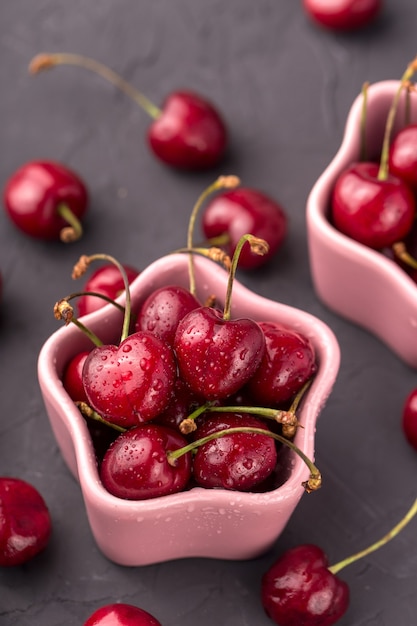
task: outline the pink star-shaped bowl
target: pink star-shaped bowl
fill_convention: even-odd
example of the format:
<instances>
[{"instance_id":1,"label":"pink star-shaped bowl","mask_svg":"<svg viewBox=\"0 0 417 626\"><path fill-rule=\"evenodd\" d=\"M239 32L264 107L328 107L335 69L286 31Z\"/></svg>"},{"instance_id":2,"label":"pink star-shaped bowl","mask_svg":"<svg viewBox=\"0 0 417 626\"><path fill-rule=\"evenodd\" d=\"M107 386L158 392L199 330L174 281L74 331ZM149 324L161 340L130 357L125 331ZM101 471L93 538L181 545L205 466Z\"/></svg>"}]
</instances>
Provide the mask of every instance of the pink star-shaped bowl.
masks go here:
<instances>
[{"instance_id":1,"label":"pink star-shaped bowl","mask_svg":"<svg viewBox=\"0 0 417 626\"><path fill-rule=\"evenodd\" d=\"M120 499L108 493L100 482L93 445L85 421L63 387L62 376L66 364L77 353L92 347L87 338L74 324L59 329L46 341L39 354L38 373L40 386L52 429L63 458L80 485L92 533L100 549L110 560L123 565L137 566L188 557L204 557L241 560L255 557L268 549L281 533L304 492L302 484L309 476L308 468L298 455L286 449L281 458L282 479L280 486L267 493L250 493L194 487L184 492L144 501L129 501ZM325 324L308 313L267 299L255 294L236 281L233 288L232 317L248 316L258 320L277 320L307 335L315 347L319 366L317 374L303 401L298 416L303 427L298 429L295 442L307 456L313 459L317 418L331 391L338 372L340 357L338 343L333 333ZM141 302L153 290L168 284L188 285L188 255L175 254L161 258L146 268L131 284L132 310L138 310ZM216 294L220 303L226 292L227 273L215 263L201 256L194 259L199 298L203 301L211 294ZM115 342L120 333L122 319L120 311L110 304L82 319L83 323L97 333L104 342ZM122 295L118 302L125 302Z\"/></svg>"}]
</instances>

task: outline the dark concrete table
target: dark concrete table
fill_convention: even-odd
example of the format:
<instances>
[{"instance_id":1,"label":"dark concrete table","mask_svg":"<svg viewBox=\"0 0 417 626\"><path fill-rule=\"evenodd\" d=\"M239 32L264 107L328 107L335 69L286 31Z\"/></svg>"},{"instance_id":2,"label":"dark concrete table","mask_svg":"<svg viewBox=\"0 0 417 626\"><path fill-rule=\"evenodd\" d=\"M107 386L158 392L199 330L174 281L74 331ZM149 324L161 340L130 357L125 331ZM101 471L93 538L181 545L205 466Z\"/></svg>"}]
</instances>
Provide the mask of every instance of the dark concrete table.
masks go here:
<instances>
[{"instance_id":1,"label":"dark concrete table","mask_svg":"<svg viewBox=\"0 0 417 626\"><path fill-rule=\"evenodd\" d=\"M77 626L97 607L112 601L132 602L152 612L164 626L211 626L266 626L271 623L262 611L259 595L260 576L282 550L302 542L319 543L334 562L380 538L402 515L415 497L417 454L405 444L399 423L404 397L417 381L416 373L399 361L380 341L327 310L315 296L309 272L304 207L311 186L337 150L342 136L345 117L363 82L399 77L415 53L417 9L414 0L387 0L385 14L373 28L348 36L317 30L302 13L301 2L284 0L208 0L125 0L77 1L49 0L5 0L0 6L0 177L2 183L24 161L42 157L61 160L81 172L89 185L92 200L84 240L71 246L39 243L22 235L1 215L0 238L0 265L5 280L0 332L1 362L0 474L19 476L35 484L48 502L55 529L48 551L22 568L0 571L0 622L2 626ZM318 423L316 460L324 475L323 490L303 499L272 552L250 562L193 559L133 569L116 566L101 555L90 534L80 490L63 463L47 420L36 377L36 359L42 343L58 327L50 309L57 298L74 290L69 270L80 254L104 251L139 267L184 244L187 219L196 197L220 173L237 173L245 185L258 187L283 202L291 219L287 244L267 270L240 277L256 292L306 310L323 319L336 332L342 351L342 363L337 383ZM111 65L158 104L170 90L185 86L208 95L225 114L232 138L230 157L220 171L188 176L166 169L151 156L143 140L149 119L134 103L89 73L66 67L38 78L28 77L27 64L33 55L44 50L81 52ZM340 624L355 626L415 626L417 560L416 521L391 544L342 572L351 589L351 608Z\"/></svg>"}]
</instances>

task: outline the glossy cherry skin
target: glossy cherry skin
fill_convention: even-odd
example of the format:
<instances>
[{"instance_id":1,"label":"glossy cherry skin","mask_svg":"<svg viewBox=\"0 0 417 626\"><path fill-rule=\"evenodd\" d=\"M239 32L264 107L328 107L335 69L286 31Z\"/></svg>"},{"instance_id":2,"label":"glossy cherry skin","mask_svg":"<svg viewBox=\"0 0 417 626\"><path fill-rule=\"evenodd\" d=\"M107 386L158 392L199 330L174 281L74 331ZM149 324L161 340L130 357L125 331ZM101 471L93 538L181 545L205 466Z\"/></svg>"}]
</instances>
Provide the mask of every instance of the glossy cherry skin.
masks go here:
<instances>
[{"instance_id":1,"label":"glossy cherry skin","mask_svg":"<svg viewBox=\"0 0 417 626\"><path fill-rule=\"evenodd\" d=\"M264 334L258 324L249 318L230 320L224 320L221 313L215 309L203 306L190 312L178 324L174 344L180 374L194 392L210 400L225 398L233 394L248 381L260 364L265 348Z\"/></svg>"},{"instance_id":2,"label":"glossy cherry skin","mask_svg":"<svg viewBox=\"0 0 417 626\"><path fill-rule=\"evenodd\" d=\"M417 190L417 124L410 124L403 128L396 134L391 143L389 153L389 171L394 175L403 180L416 192Z\"/></svg>"},{"instance_id":3,"label":"glossy cherry skin","mask_svg":"<svg viewBox=\"0 0 417 626\"><path fill-rule=\"evenodd\" d=\"M336 623L347 611L349 603L349 589L347 584L329 571L327 557L321 549L314 545L305 544L286 551L270 568L262 577L261 596L263 606L268 616L279 626L330 626Z\"/></svg>"},{"instance_id":4,"label":"glossy cherry skin","mask_svg":"<svg viewBox=\"0 0 417 626\"><path fill-rule=\"evenodd\" d=\"M197 299L191 292L183 287L175 285L169 285L156 290L150 294L143 304L138 314L135 329L148 331L158 336L171 345L173 345L176 329L179 322L187 313L201 306L200 302Z\"/></svg>"},{"instance_id":5,"label":"glossy cherry skin","mask_svg":"<svg viewBox=\"0 0 417 626\"><path fill-rule=\"evenodd\" d=\"M154 335L145 331L139 331L126 338L119 346L107 345L94 348L87 357L83 369L83 382L89 405L108 421L126 428L151 420L166 408L172 397L176 375L176 366L174 354L170 346Z\"/></svg>"},{"instance_id":6,"label":"glossy cherry skin","mask_svg":"<svg viewBox=\"0 0 417 626\"><path fill-rule=\"evenodd\" d=\"M84 626L161 626L161 623L148 612L138 607L124 603L115 603L100 607L90 616L84 624Z\"/></svg>"},{"instance_id":7,"label":"glossy cherry skin","mask_svg":"<svg viewBox=\"0 0 417 626\"><path fill-rule=\"evenodd\" d=\"M373 21L381 11L383 3L382 0L303 0L303 5L307 14L318 24L329 29L338 31L343 30L353 30L367 25Z\"/></svg>"},{"instance_id":8,"label":"glossy cherry skin","mask_svg":"<svg viewBox=\"0 0 417 626\"><path fill-rule=\"evenodd\" d=\"M7 214L15 225L26 234L36 238L47 240L59 240L61 231L69 224L58 214L58 207L65 204L77 218L81 219L86 212L88 204L88 192L85 184L77 174L62 164L51 161L31 161L19 168L7 181L4 191L4 205Z\"/></svg>"},{"instance_id":9,"label":"glossy cherry skin","mask_svg":"<svg viewBox=\"0 0 417 626\"><path fill-rule=\"evenodd\" d=\"M74 402L80 401L81 402L89 402L84 388L83 379L83 368L90 351L83 351L75 355L68 363L64 371L62 381L63 381L63 385L68 394Z\"/></svg>"},{"instance_id":10,"label":"glossy cherry skin","mask_svg":"<svg viewBox=\"0 0 417 626\"><path fill-rule=\"evenodd\" d=\"M117 299L125 289L123 278L118 268L113 264L107 264L100 267L92 274L85 284L83 290L87 292L93 292L102 294L113 300ZM99 297L87 295L82 295L77 300L78 316L83 316L101 308L107 304L107 301ZM123 265L129 284L140 274L137 269L127 265Z\"/></svg>"},{"instance_id":11,"label":"glossy cherry skin","mask_svg":"<svg viewBox=\"0 0 417 626\"><path fill-rule=\"evenodd\" d=\"M288 227L288 220L287 215L283 207L270 197L258 190L250 188L242 187L218 194L207 204L202 216L202 227L205 237L210 240L226 236L226 243L224 247L231 257L241 237L247 234L251 234L267 241L270 250L264 255L258 255L251 251L249 244L244 246L239 258L239 267L245 269L257 268L269 261L281 246L286 238Z\"/></svg>"},{"instance_id":12,"label":"glossy cherry skin","mask_svg":"<svg viewBox=\"0 0 417 626\"><path fill-rule=\"evenodd\" d=\"M378 164L369 162L353 163L337 179L332 195L331 218L336 228L346 235L359 242L374 249L382 249L404 239L411 228L414 220L416 204L412 191L402 180L390 174L386 180L378 180L378 174L379 168Z\"/></svg>"},{"instance_id":13,"label":"glossy cherry skin","mask_svg":"<svg viewBox=\"0 0 417 626\"><path fill-rule=\"evenodd\" d=\"M202 170L211 168L218 164L224 155L228 141L228 135L225 124L219 113L211 103L197 94L187 91L178 91L170 94L163 103L161 115L151 124L148 133L148 142L155 155L166 164L176 168L188 170Z\"/></svg>"},{"instance_id":14,"label":"glossy cherry skin","mask_svg":"<svg viewBox=\"0 0 417 626\"><path fill-rule=\"evenodd\" d=\"M242 491L249 491L268 477L274 470L277 460L277 453L274 439L270 436L253 433L241 432L220 436L198 447L193 458L193 479L201 486L208 488L221 488ZM269 430L263 421L250 415L234 413L224 413L205 417L194 433L194 439L198 439L227 428L236 428L245 427Z\"/></svg>"},{"instance_id":15,"label":"glossy cherry skin","mask_svg":"<svg viewBox=\"0 0 417 626\"><path fill-rule=\"evenodd\" d=\"M168 427L154 424L141 424L122 433L110 446L104 457L101 465L100 474L103 485L110 493L120 498L130 500L144 500L175 493L184 489L190 480L191 472L191 453L182 454L172 465L168 460L167 453L181 448L187 444L186 439L179 433Z\"/></svg>"},{"instance_id":16,"label":"glossy cherry skin","mask_svg":"<svg viewBox=\"0 0 417 626\"><path fill-rule=\"evenodd\" d=\"M412 447L417 450L417 387L409 393L404 403L402 417L402 426L405 437Z\"/></svg>"},{"instance_id":17,"label":"glossy cherry skin","mask_svg":"<svg viewBox=\"0 0 417 626\"><path fill-rule=\"evenodd\" d=\"M0 477L0 566L6 567L24 564L45 549L49 541L52 529L51 517L45 501L36 488L22 479L7 477Z\"/></svg>"},{"instance_id":18,"label":"glossy cherry skin","mask_svg":"<svg viewBox=\"0 0 417 626\"><path fill-rule=\"evenodd\" d=\"M317 366L314 348L308 338L296 331L274 322L258 322L264 333L266 342L265 352L258 368L248 383L247 388L254 402L264 406L271 406L275 407L283 404L292 399L303 386L317 372Z\"/></svg>"}]
</instances>

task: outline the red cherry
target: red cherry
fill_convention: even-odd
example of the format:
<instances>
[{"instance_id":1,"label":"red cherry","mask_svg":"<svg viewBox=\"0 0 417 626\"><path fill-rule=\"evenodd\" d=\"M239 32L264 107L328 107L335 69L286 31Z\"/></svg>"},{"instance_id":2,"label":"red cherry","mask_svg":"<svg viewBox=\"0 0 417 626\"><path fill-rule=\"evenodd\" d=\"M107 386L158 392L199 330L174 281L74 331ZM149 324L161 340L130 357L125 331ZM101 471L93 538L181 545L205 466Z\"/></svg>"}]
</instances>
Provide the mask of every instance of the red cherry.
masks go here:
<instances>
[{"instance_id":1,"label":"red cherry","mask_svg":"<svg viewBox=\"0 0 417 626\"><path fill-rule=\"evenodd\" d=\"M316 546L305 544L287 551L277 560L263 576L262 583L261 597L263 606L269 617L280 626L330 626L338 621L346 613L349 603L349 589L347 584L329 571L327 557L321 549Z\"/></svg>"},{"instance_id":2,"label":"red cherry","mask_svg":"<svg viewBox=\"0 0 417 626\"><path fill-rule=\"evenodd\" d=\"M23 480L16 478L0 477L0 566L15 566L23 564L30 560L47 547L51 533L51 518L46 503L38 491L30 484Z\"/></svg>"},{"instance_id":3,"label":"red cherry","mask_svg":"<svg viewBox=\"0 0 417 626\"><path fill-rule=\"evenodd\" d=\"M62 377L63 385L68 394L74 402L80 401L81 402L88 402L84 387L82 374L85 361L89 354L89 351L84 351L77 354L70 360L65 369Z\"/></svg>"},{"instance_id":4,"label":"red cherry","mask_svg":"<svg viewBox=\"0 0 417 626\"><path fill-rule=\"evenodd\" d=\"M4 191L4 203L6 212L12 221L21 231L35 238L50 240L61 239L65 241L73 241L81 236L82 228L79 221L84 215L87 209L88 199L87 187L77 174L60 163L49 161L32 161L19 168L7 181Z\"/></svg>"},{"instance_id":5,"label":"red cherry","mask_svg":"<svg viewBox=\"0 0 417 626\"><path fill-rule=\"evenodd\" d=\"M161 626L161 623L149 613L142 609L132 605L124 603L115 603L100 607L90 616L84 624L84 626Z\"/></svg>"},{"instance_id":6,"label":"red cherry","mask_svg":"<svg viewBox=\"0 0 417 626\"><path fill-rule=\"evenodd\" d=\"M89 405L102 416L112 423L128 428L152 419L166 408L172 396L176 374L176 366L173 351L164 341L146 331L139 331L127 337L118 345L105 345L94 348L87 357L83 369L83 382Z\"/></svg>"},{"instance_id":7,"label":"red cherry","mask_svg":"<svg viewBox=\"0 0 417 626\"><path fill-rule=\"evenodd\" d=\"M212 488L221 487L225 489L244 491L249 491L262 482L273 472L277 462L277 452L275 442L271 436L250 432L234 432L220 436L198 447L195 452L193 462L193 476L196 482L203 487ZM194 433L199 439L225 429L246 427L260 429L270 432L267 426L262 420L249 415L233 413L225 413L208 417L204 416L203 420Z\"/></svg>"},{"instance_id":8,"label":"red cherry","mask_svg":"<svg viewBox=\"0 0 417 626\"><path fill-rule=\"evenodd\" d=\"M100 472L102 482L105 488L114 495L120 498L131 500L142 500L170 494L183 490L188 483L191 475L191 452L184 453L171 464L167 453L183 448L187 443L186 439L179 433L168 427L154 424L142 424L123 433L110 445L103 459Z\"/></svg>"},{"instance_id":9,"label":"red cherry","mask_svg":"<svg viewBox=\"0 0 417 626\"><path fill-rule=\"evenodd\" d=\"M157 157L168 165L182 169L199 170L211 168L218 164L225 153L227 142L227 133L225 124L214 106L207 100L195 93L184 91L178 91L170 94L164 102L161 113L151 125L148 131L148 143Z\"/></svg>"},{"instance_id":10,"label":"red cherry","mask_svg":"<svg viewBox=\"0 0 417 626\"><path fill-rule=\"evenodd\" d=\"M223 119L212 103L200 95L187 91L175 91L168 96L160 109L110 68L90 58L81 55L60 53L54 54L43 53L33 57L28 69L33 75L58 65L75 65L92 71L111 83L135 101L153 120L147 134L148 143L155 155L166 164L180 169L199 170L210 168L218 164L224 155L228 141L227 130Z\"/></svg>"},{"instance_id":11,"label":"red cherry","mask_svg":"<svg viewBox=\"0 0 417 626\"><path fill-rule=\"evenodd\" d=\"M383 3L382 0L303 0L303 5L306 12L316 23L327 28L335 30L353 30L367 25L374 20L381 11Z\"/></svg>"},{"instance_id":12,"label":"red cherry","mask_svg":"<svg viewBox=\"0 0 417 626\"><path fill-rule=\"evenodd\" d=\"M177 358L180 374L194 392L210 400L225 398L237 392L252 376L261 362L265 347L265 340L263 332L257 323L248 318L232 320L223 318L220 312L210 307L199 307L188 314L179 322L174 341L174 348Z\"/></svg>"},{"instance_id":13,"label":"red cherry","mask_svg":"<svg viewBox=\"0 0 417 626\"><path fill-rule=\"evenodd\" d=\"M106 264L96 270L90 277L84 286L84 291L102 294L113 300L117 299L124 290L124 281L118 268L111 264ZM77 299L78 314L83 316L101 308L107 303L104 299L91 295L84 295ZM139 275L139 271L131 266L123 265L129 284Z\"/></svg>"},{"instance_id":14,"label":"red cherry","mask_svg":"<svg viewBox=\"0 0 417 626\"><path fill-rule=\"evenodd\" d=\"M335 226L343 233L355 240L374 249L388 248L405 237L410 230L414 220L416 204L412 191L402 180L392 175L388 175L383 179L378 178L379 168L378 164L369 162L352 163L337 179L332 196L331 216Z\"/></svg>"},{"instance_id":15,"label":"red cherry","mask_svg":"<svg viewBox=\"0 0 417 626\"><path fill-rule=\"evenodd\" d=\"M248 244L243 248L239 259L239 267L246 269L259 267L267 262L277 251L285 239L287 232L287 216L283 208L275 201L263 193L254 189L241 187L219 194L209 202L204 210L202 218L202 228L206 239L220 242L225 241L225 247L229 255L233 256L236 247L242 236L249 233L266 241L269 246L269 250L264 256L253 253Z\"/></svg>"},{"instance_id":16,"label":"red cherry","mask_svg":"<svg viewBox=\"0 0 417 626\"><path fill-rule=\"evenodd\" d=\"M417 124L410 124L399 131L391 142L389 153L389 171L394 175L406 182L416 193L417 189Z\"/></svg>"},{"instance_id":17,"label":"red cherry","mask_svg":"<svg viewBox=\"0 0 417 626\"><path fill-rule=\"evenodd\" d=\"M314 349L308 338L296 331L274 322L259 322L259 326L263 330L266 342L265 351L260 365L248 383L247 388L254 402L262 405L275 406L281 405L292 399L317 370L317 366Z\"/></svg>"},{"instance_id":18,"label":"red cherry","mask_svg":"<svg viewBox=\"0 0 417 626\"><path fill-rule=\"evenodd\" d=\"M183 287L174 285L169 285L156 290L150 294L141 307L137 319L135 329L148 331L158 336L172 346L177 326L180 320L188 313L192 310L201 306L196 297L188 290Z\"/></svg>"},{"instance_id":19,"label":"red cherry","mask_svg":"<svg viewBox=\"0 0 417 626\"><path fill-rule=\"evenodd\" d=\"M406 438L410 445L417 450L417 388L411 391L407 397L403 406L402 421L402 427Z\"/></svg>"}]
</instances>

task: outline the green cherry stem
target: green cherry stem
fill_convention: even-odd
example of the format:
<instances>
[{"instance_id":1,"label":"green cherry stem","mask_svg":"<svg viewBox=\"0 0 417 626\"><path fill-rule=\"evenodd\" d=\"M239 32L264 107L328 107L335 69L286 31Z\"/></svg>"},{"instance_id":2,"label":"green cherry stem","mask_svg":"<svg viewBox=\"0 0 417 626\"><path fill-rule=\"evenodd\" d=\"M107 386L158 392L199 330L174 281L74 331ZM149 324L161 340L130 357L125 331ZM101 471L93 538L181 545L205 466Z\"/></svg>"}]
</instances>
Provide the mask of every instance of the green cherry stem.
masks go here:
<instances>
[{"instance_id":1,"label":"green cherry stem","mask_svg":"<svg viewBox=\"0 0 417 626\"><path fill-rule=\"evenodd\" d=\"M158 119L162 113L161 109L158 107L117 73L105 65L91 58L82 55L70 53L41 53L33 57L29 65L29 74L37 74L42 71L47 70L60 65L68 65L77 66L89 70L103 78L116 87L137 103L152 119Z\"/></svg>"},{"instance_id":2,"label":"green cherry stem","mask_svg":"<svg viewBox=\"0 0 417 626\"><path fill-rule=\"evenodd\" d=\"M404 88L408 89L407 86L413 75L417 69L417 56L407 67L400 81L400 85L396 92L391 106L388 113L385 129L381 153L380 165L378 175L378 180L386 180L389 173L389 151L391 135L400 98Z\"/></svg>"},{"instance_id":3,"label":"green cherry stem","mask_svg":"<svg viewBox=\"0 0 417 626\"><path fill-rule=\"evenodd\" d=\"M223 313L223 320L230 320L231 316L231 300L233 284L238 265L240 254L243 247L246 242L250 244L252 252L256 254L263 255L267 253L269 248L268 243L264 240L247 233L241 237L235 249L231 262L231 267L229 273L225 302Z\"/></svg>"},{"instance_id":4,"label":"green cherry stem","mask_svg":"<svg viewBox=\"0 0 417 626\"><path fill-rule=\"evenodd\" d=\"M125 297L124 318L120 342L127 338L129 334L131 319L131 304L130 287L127 275L125 270L121 263L117 259L110 255L101 253L90 255L82 255L73 269L72 276L75 280L83 275L91 263L97 260L107 261L114 264L119 270L123 280L125 291Z\"/></svg>"},{"instance_id":5,"label":"green cherry stem","mask_svg":"<svg viewBox=\"0 0 417 626\"><path fill-rule=\"evenodd\" d=\"M78 408L84 417L104 424L117 431L121 433L126 432L127 429L120 426L112 423L105 419L98 413L91 408L87 403L80 401L76 401L75 403Z\"/></svg>"},{"instance_id":6,"label":"green cherry stem","mask_svg":"<svg viewBox=\"0 0 417 626\"><path fill-rule=\"evenodd\" d=\"M396 526L395 526L385 535L378 541L374 543L367 548L351 556L328 568L334 575L345 567L382 547L392 539L396 537L399 533L413 518L417 512L417 499L416 499L406 514Z\"/></svg>"},{"instance_id":7,"label":"green cherry stem","mask_svg":"<svg viewBox=\"0 0 417 626\"><path fill-rule=\"evenodd\" d=\"M83 231L82 225L80 221L66 204L60 204L57 208L57 212L59 215L68 225L62 228L60 232L60 240L65 243L70 243L78 240L82 237Z\"/></svg>"},{"instance_id":8,"label":"green cherry stem","mask_svg":"<svg viewBox=\"0 0 417 626\"><path fill-rule=\"evenodd\" d=\"M66 326L70 323L72 323L76 326L91 340L94 345L98 347L103 345L103 343L96 334L87 327L74 316L73 308L66 298L64 298L57 302L54 306L54 315L57 320L64 320Z\"/></svg>"},{"instance_id":9,"label":"green cherry stem","mask_svg":"<svg viewBox=\"0 0 417 626\"><path fill-rule=\"evenodd\" d=\"M310 472L310 476L308 480L302 483L305 491L309 493L320 488L321 484L321 473L312 461L293 443L284 437L275 433L260 428L248 427L234 427L220 430L214 433L212 433L176 450L167 452L168 462L174 466L177 459L184 454L195 451L200 446L220 437L236 433L248 433L266 435L285 445L298 454L307 466Z\"/></svg>"},{"instance_id":10,"label":"green cherry stem","mask_svg":"<svg viewBox=\"0 0 417 626\"><path fill-rule=\"evenodd\" d=\"M193 250L193 235L195 227L196 218L201 207L209 195L218 190L223 188L230 189L237 187L240 183L240 179L236 176L230 175L228 176L220 176L200 194L200 195L192 210L189 220L187 232L187 241L186 246L188 250ZM190 251L189 258L189 290L194 296L196 293L196 288L194 272L193 255Z\"/></svg>"},{"instance_id":11,"label":"green cherry stem","mask_svg":"<svg viewBox=\"0 0 417 626\"><path fill-rule=\"evenodd\" d=\"M68 295L64 297L61 301L69 302L74 299L79 297L90 296L100 298L106 302L112 305L118 309L124 314L125 309L126 308L108 296L102 293L91 291L81 291L79 292L75 292Z\"/></svg>"}]
</instances>

